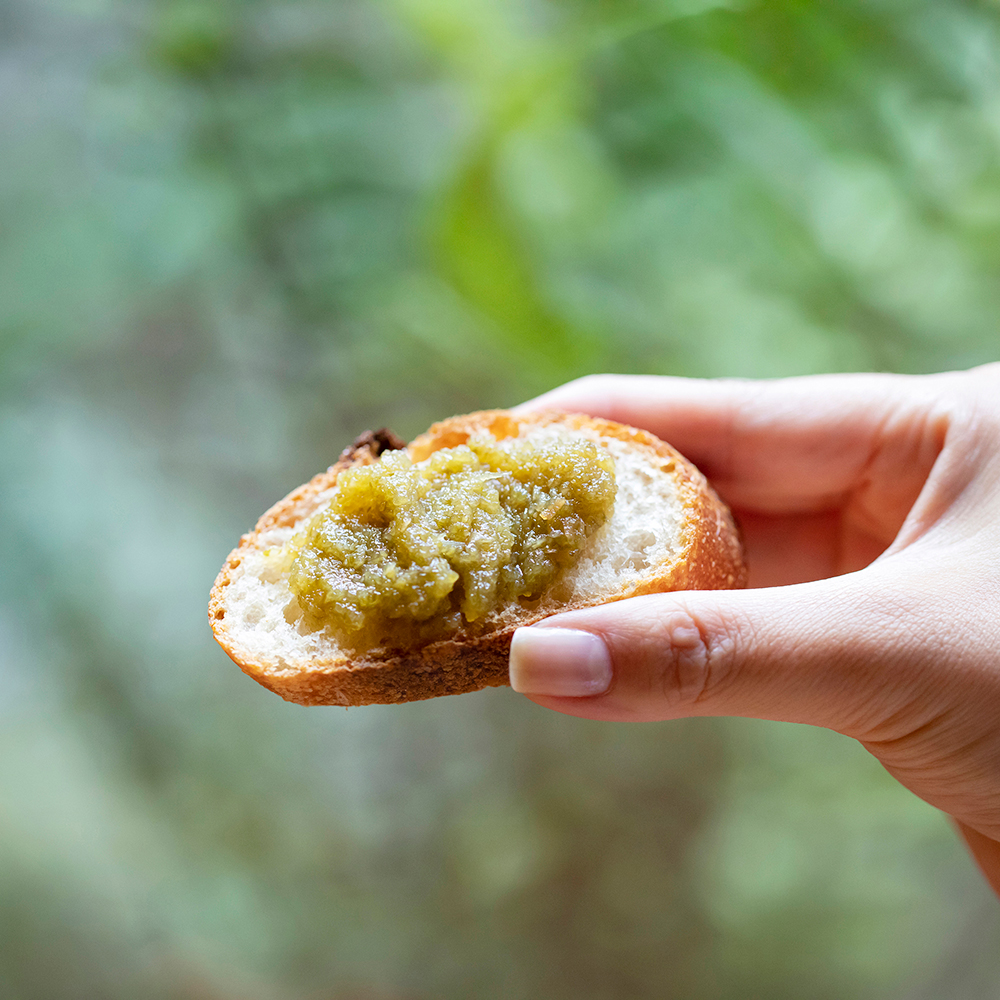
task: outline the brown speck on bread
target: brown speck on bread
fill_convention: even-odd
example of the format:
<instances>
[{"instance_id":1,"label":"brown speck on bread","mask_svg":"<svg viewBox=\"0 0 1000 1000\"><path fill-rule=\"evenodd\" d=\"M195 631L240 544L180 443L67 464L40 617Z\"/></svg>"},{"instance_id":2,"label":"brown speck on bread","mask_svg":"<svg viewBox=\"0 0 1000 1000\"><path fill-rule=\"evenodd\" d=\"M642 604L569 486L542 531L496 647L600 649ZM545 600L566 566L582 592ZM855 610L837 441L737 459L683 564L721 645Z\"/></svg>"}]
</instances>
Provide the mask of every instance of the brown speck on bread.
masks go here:
<instances>
[{"instance_id":1,"label":"brown speck on bread","mask_svg":"<svg viewBox=\"0 0 1000 1000\"><path fill-rule=\"evenodd\" d=\"M354 461L362 451L369 453L372 458L378 458L383 452L391 450L400 450L406 448L406 442L388 428L382 428L377 431L365 431L349 446L342 452L338 460L339 463L350 462Z\"/></svg>"}]
</instances>

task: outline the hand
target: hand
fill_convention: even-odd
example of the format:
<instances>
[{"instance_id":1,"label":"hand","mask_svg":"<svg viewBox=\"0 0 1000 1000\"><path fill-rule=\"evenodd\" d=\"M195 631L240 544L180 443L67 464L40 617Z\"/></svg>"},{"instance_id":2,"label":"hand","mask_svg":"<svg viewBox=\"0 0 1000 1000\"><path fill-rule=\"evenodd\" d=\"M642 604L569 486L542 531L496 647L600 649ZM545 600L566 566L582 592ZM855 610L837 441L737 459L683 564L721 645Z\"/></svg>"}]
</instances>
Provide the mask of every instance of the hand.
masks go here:
<instances>
[{"instance_id":1,"label":"hand","mask_svg":"<svg viewBox=\"0 0 1000 1000\"><path fill-rule=\"evenodd\" d=\"M694 591L645 596L550 618L516 633L511 654L511 685L545 707L594 720L655 720L689 716L734 715L806 723L829 728L857 739L905 786L952 817L994 890L1000 893L1000 364L965 372L919 377L876 375L823 376L763 382L612 376L585 377L534 400L521 409L552 407L587 413L649 429L698 464L733 510L744 531L752 590Z\"/></svg>"}]
</instances>

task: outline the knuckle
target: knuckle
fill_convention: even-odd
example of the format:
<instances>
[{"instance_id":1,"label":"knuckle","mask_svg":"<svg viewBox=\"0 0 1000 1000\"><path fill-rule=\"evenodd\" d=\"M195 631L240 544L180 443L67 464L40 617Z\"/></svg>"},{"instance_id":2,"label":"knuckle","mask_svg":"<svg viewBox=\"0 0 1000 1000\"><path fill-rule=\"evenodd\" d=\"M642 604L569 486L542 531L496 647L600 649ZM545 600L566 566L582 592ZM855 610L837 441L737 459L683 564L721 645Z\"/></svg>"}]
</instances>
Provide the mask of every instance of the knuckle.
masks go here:
<instances>
[{"instance_id":1,"label":"knuckle","mask_svg":"<svg viewBox=\"0 0 1000 1000\"><path fill-rule=\"evenodd\" d=\"M662 693L667 702L678 708L688 708L710 701L731 675L735 658L736 637L730 629L685 610L670 612L663 623L662 638L665 649L662 672L659 681Z\"/></svg>"}]
</instances>

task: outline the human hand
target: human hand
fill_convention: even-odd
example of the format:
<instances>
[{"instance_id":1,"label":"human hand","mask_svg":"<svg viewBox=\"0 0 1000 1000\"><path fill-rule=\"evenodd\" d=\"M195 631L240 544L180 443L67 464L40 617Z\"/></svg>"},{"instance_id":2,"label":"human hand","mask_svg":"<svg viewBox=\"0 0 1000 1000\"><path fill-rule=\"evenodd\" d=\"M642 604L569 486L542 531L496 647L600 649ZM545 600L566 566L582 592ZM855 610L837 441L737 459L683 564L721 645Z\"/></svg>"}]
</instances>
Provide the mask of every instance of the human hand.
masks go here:
<instances>
[{"instance_id":1,"label":"human hand","mask_svg":"<svg viewBox=\"0 0 1000 1000\"><path fill-rule=\"evenodd\" d=\"M511 685L541 705L583 718L638 721L727 714L825 726L859 740L904 786L952 817L994 890L1000 894L1000 364L969 371L929 376L833 375L770 381L706 381L653 377L593 376L572 382L523 406L584 412L645 428L665 439L699 466L733 510L744 532L752 590L692 591L645 596L555 616L516 632L511 652Z\"/></svg>"}]
</instances>

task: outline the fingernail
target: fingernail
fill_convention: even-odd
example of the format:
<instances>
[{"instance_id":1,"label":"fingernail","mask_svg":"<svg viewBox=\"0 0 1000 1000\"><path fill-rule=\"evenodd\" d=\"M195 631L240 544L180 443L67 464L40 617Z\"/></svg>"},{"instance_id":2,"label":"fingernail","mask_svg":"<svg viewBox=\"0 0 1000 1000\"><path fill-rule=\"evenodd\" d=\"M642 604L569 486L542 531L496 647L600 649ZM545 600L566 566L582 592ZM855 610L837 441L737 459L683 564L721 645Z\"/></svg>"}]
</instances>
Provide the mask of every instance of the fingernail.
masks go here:
<instances>
[{"instance_id":1,"label":"fingernail","mask_svg":"<svg viewBox=\"0 0 1000 1000\"><path fill-rule=\"evenodd\" d=\"M527 694L563 697L586 697L601 694L609 688L612 677L611 657L603 640L593 633L571 629L526 627L516 629L511 646L509 665L510 684L515 691Z\"/></svg>"}]
</instances>

